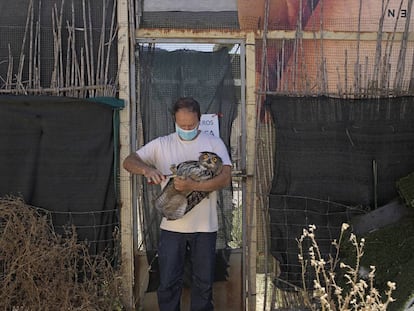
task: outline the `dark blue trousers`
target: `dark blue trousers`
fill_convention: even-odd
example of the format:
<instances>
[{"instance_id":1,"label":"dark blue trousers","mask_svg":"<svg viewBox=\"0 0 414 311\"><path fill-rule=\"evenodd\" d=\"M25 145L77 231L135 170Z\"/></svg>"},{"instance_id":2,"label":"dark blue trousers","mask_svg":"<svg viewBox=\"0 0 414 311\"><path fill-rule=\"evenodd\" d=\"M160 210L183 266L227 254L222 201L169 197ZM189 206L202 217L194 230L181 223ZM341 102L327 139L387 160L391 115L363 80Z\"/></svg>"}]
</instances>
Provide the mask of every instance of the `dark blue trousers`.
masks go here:
<instances>
[{"instance_id":1,"label":"dark blue trousers","mask_svg":"<svg viewBox=\"0 0 414 311\"><path fill-rule=\"evenodd\" d=\"M160 311L180 311L180 305L183 283L183 278L186 252L188 253L191 264L192 277L191 292L191 311L207 311L214 310L212 298L215 262L216 232L206 233L180 233L161 230L158 251L158 255L160 274L160 285L157 292Z\"/></svg>"}]
</instances>

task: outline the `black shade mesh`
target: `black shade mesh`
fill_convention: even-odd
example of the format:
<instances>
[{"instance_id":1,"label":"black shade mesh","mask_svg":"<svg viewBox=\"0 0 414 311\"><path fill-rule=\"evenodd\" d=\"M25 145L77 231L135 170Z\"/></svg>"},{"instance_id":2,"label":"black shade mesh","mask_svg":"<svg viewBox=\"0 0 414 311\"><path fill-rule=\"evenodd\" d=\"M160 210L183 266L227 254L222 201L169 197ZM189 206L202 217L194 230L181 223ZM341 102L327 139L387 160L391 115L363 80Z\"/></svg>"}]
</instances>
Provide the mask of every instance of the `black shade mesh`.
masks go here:
<instances>
[{"instance_id":1,"label":"black shade mesh","mask_svg":"<svg viewBox=\"0 0 414 311\"><path fill-rule=\"evenodd\" d=\"M286 287L287 282L300 286L300 275L301 271L298 260L298 247L296 239L300 237L302 230L312 224L316 225L322 253L326 257L332 250L330 242L338 238L342 222L349 222L356 214L374 209L389 202L397 196L396 181L414 171L414 100L410 97L387 99L372 99L360 100L338 99L324 97L300 98L277 96L269 96L267 102L272 114L276 128L276 150L274 176L269 201L269 209L271 225L271 253L281 262L281 272L279 286Z\"/></svg>"},{"instance_id":2,"label":"black shade mesh","mask_svg":"<svg viewBox=\"0 0 414 311\"><path fill-rule=\"evenodd\" d=\"M119 225L114 168L114 151L113 110L109 106L85 100L57 97L0 96L0 196L18 196L23 198L26 203L46 210L51 213L55 230L63 234L65 226L76 225L79 239L89 241L92 254L114 247L113 232Z\"/></svg>"}]
</instances>

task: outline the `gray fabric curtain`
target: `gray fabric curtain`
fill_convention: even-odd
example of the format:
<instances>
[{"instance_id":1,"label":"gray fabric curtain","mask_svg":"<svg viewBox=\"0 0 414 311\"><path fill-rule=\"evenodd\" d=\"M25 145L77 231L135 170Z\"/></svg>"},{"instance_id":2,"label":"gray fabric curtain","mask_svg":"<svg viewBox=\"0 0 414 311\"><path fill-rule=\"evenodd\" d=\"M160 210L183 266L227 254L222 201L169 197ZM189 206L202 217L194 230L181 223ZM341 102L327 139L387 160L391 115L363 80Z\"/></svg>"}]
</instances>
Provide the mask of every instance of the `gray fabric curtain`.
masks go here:
<instances>
[{"instance_id":1,"label":"gray fabric curtain","mask_svg":"<svg viewBox=\"0 0 414 311\"><path fill-rule=\"evenodd\" d=\"M189 50L168 51L156 49L150 49L138 46L138 69L140 85L140 104L139 108L142 116L143 132L144 141L147 142L157 137L174 131L174 125L170 109L173 102L181 96L193 96L200 104L202 113L219 114L220 135L231 154L230 143L231 126L236 116L237 108L237 102L231 68L231 62L228 52L225 48L215 52L204 52ZM151 202L155 195L160 191L159 187L149 186L144 182L144 204L140 212L144 220L144 239L148 253L152 254L156 251L161 217L153 207ZM219 250L225 250L230 239L232 211L232 189L225 189L219 192L219 222L220 226L217 245ZM223 269L221 278L225 278L225 269Z\"/></svg>"}]
</instances>

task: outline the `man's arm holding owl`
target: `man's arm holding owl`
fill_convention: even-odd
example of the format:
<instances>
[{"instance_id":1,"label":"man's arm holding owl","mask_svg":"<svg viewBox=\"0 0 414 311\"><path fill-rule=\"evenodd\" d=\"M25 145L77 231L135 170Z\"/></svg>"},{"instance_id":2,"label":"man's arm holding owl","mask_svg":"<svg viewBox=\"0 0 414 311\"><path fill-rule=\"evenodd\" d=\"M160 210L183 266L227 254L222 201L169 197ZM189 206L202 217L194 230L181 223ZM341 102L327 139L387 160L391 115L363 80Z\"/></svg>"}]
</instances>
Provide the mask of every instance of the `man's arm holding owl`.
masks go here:
<instances>
[{"instance_id":1,"label":"man's arm holding owl","mask_svg":"<svg viewBox=\"0 0 414 311\"><path fill-rule=\"evenodd\" d=\"M145 176L150 183L159 184L167 178L157 169L147 164L134 152L127 156L123 162L123 167L128 171L133 174L141 175Z\"/></svg>"},{"instance_id":2,"label":"man's arm holding owl","mask_svg":"<svg viewBox=\"0 0 414 311\"><path fill-rule=\"evenodd\" d=\"M183 179L179 178L174 178L174 186L176 190L181 191L198 191L209 192L218 190L226 187L230 185L231 181L231 165L224 165L220 174L211 179L199 181L196 181L190 178Z\"/></svg>"}]
</instances>

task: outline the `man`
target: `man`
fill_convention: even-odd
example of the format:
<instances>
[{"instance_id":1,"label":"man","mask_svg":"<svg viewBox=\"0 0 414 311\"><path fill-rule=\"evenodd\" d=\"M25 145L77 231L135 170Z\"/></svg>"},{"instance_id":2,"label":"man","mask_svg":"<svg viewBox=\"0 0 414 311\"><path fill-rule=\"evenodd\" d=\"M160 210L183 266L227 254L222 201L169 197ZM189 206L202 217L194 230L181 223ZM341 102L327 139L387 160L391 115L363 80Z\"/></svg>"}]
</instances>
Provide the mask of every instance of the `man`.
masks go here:
<instances>
[{"instance_id":1,"label":"man","mask_svg":"<svg viewBox=\"0 0 414 311\"><path fill-rule=\"evenodd\" d=\"M231 161L225 145L221 139L204 133L198 129L201 115L199 103L191 97L183 97L174 103L172 110L176 131L168 135L154 139L127 157L123 163L123 167L133 174L139 174L145 176L150 183L165 185L169 179L164 176L170 174L170 166L189 160L198 160L200 152L205 151L213 152L220 156L223 162L222 172L214 178L198 182L190 179L174 178L174 187L179 191L204 191L212 193L181 218L176 220L162 219L158 250L158 257L160 269L160 285L157 292L160 311L180 310L180 302L182 290L185 256L188 250L192 266L191 311L213 310L212 292L214 277L215 249L218 226L217 209L217 196L215 191L230 185L231 181Z\"/></svg>"}]
</instances>

